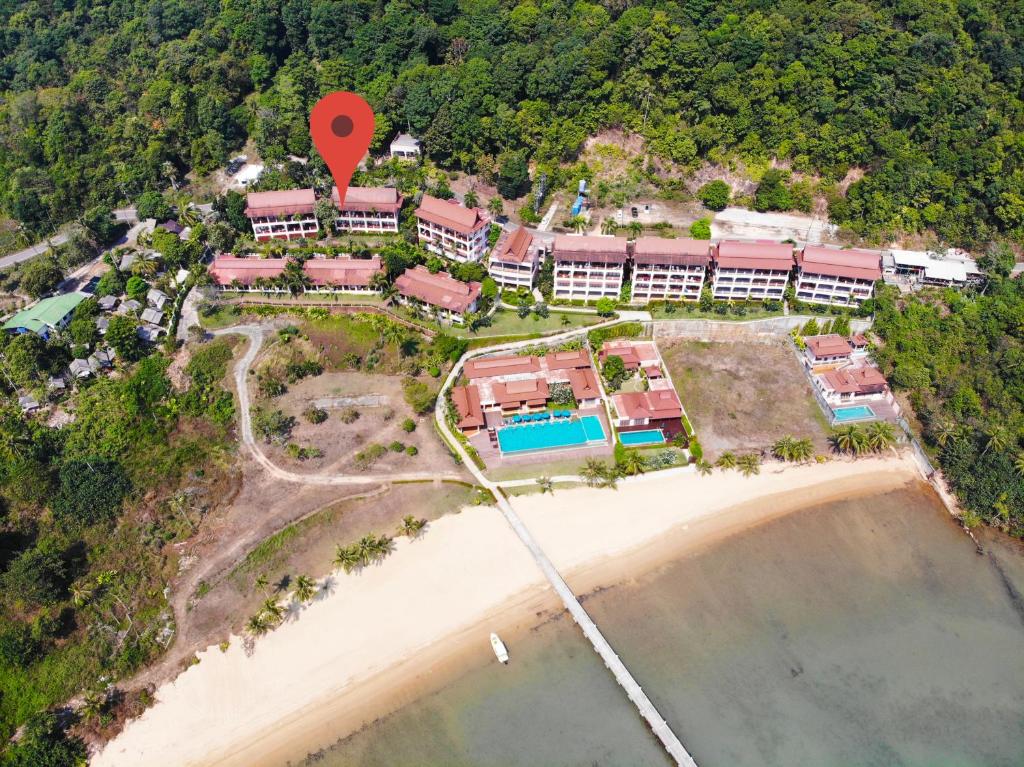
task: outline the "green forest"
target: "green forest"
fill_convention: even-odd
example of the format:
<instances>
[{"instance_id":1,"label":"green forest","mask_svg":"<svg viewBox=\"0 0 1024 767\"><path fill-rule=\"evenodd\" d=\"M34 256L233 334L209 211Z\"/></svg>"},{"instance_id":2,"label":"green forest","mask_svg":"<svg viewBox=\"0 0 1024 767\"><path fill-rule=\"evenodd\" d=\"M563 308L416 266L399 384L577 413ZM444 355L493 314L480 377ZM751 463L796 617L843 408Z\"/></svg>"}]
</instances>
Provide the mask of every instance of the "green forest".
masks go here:
<instances>
[{"instance_id":1,"label":"green forest","mask_svg":"<svg viewBox=\"0 0 1024 767\"><path fill-rule=\"evenodd\" d=\"M621 127L646 137L650 172L669 167L677 179L706 161L726 163L733 157L763 169L775 157L815 181L817 191L829 200L831 218L870 240L926 230L952 245L977 246L997 236L1024 237L1024 16L1018 3L905 0L764 2L699 0L587 3L426 0L420 3L353 0L62 0L24 2L0 1L0 198L4 212L36 236L96 205L125 202L219 167L251 137L266 161L311 154L307 113L321 93L352 88L367 97L378 115L376 146L405 128L423 138L426 150L441 167L485 173L525 159L553 174L575 161L585 138L604 128Z\"/></svg>"}]
</instances>

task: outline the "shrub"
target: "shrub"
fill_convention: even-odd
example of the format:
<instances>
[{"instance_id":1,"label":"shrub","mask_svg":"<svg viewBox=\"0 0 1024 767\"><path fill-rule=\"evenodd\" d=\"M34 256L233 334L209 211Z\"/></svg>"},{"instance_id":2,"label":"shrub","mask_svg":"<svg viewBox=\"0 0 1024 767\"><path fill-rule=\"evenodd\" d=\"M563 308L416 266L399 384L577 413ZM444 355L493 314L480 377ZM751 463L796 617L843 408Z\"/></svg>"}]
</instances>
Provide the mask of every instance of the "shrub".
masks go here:
<instances>
[{"instance_id":1,"label":"shrub","mask_svg":"<svg viewBox=\"0 0 1024 767\"><path fill-rule=\"evenodd\" d=\"M399 453L404 452L405 448L405 444L397 440L391 442L388 447L391 452Z\"/></svg>"},{"instance_id":2,"label":"shrub","mask_svg":"<svg viewBox=\"0 0 1024 767\"><path fill-rule=\"evenodd\" d=\"M24 552L12 561L2 579L2 585L12 598L34 604L49 604L59 601L66 593L68 578L67 566L61 551L53 542L46 541Z\"/></svg>"},{"instance_id":3,"label":"shrub","mask_svg":"<svg viewBox=\"0 0 1024 767\"><path fill-rule=\"evenodd\" d=\"M394 409L389 407L383 410L381 416L383 421L388 422L394 418L395 414Z\"/></svg>"},{"instance_id":4,"label":"shrub","mask_svg":"<svg viewBox=\"0 0 1024 767\"><path fill-rule=\"evenodd\" d=\"M266 411L258 407L254 407L251 414L253 431L264 439L267 444L274 443L280 444L286 442L295 424L295 419L290 416L285 416L282 410Z\"/></svg>"},{"instance_id":5,"label":"shrub","mask_svg":"<svg viewBox=\"0 0 1024 767\"><path fill-rule=\"evenodd\" d=\"M693 222L689 228L690 236L695 239L700 240L710 240L712 235L710 220L706 218L702 218Z\"/></svg>"},{"instance_id":6,"label":"shrub","mask_svg":"<svg viewBox=\"0 0 1024 767\"><path fill-rule=\"evenodd\" d=\"M415 431L416 427L416 423L412 418L407 418L403 420L401 426L402 430L407 433L411 433Z\"/></svg>"},{"instance_id":7,"label":"shrub","mask_svg":"<svg viewBox=\"0 0 1024 767\"><path fill-rule=\"evenodd\" d=\"M350 406L340 410L338 417L344 424L351 424L360 418L360 412L355 408Z\"/></svg>"},{"instance_id":8,"label":"shrub","mask_svg":"<svg viewBox=\"0 0 1024 767\"><path fill-rule=\"evenodd\" d=\"M267 374L261 374L258 378L258 389L261 395L265 397L271 398L279 396L283 394L287 391L287 387L283 382L278 380Z\"/></svg>"},{"instance_id":9,"label":"shrub","mask_svg":"<svg viewBox=\"0 0 1024 767\"><path fill-rule=\"evenodd\" d=\"M6 665L13 668L28 668L41 650L41 642L33 636L29 627L22 623L15 623L0 632L0 660Z\"/></svg>"},{"instance_id":10,"label":"shrub","mask_svg":"<svg viewBox=\"0 0 1024 767\"><path fill-rule=\"evenodd\" d=\"M310 424L320 424L327 420L328 416L328 412L324 409L313 406L311 406L303 411L303 416Z\"/></svg>"},{"instance_id":11,"label":"shrub","mask_svg":"<svg viewBox=\"0 0 1024 767\"><path fill-rule=\"evenodd\" d=\"M405 450L406 454L410 456L415 456L419 453L417 447L413 445L408 445Z\"/></svg>"},{"instance_id":12,"label":"shrub","mask_svg":"<svg viewBox=\"0 0 1024 767\"><path fill-rule=\"evenodd\" d=\"M354 463L356 467L363 470L368 468L387 453L387 447L376 443L373 443L357 453L354 457Z\"/></svg>"},{"instance_id":13,"label":"shrub","mask_svg":"<svg viewBox=\"0 0 1024 767\"><path fill-rule=\"evenodd\" d=\"M417 415L421 415L426 413L433 409L436 399L436 393L431 390L426 384L413 378L407 378L403 383L403 393L406 401Z\"/></svg>"},{"instance_id":14,"label":"shrub","mask_svg":"<svg viewBox=\"0 0 1024 767\"><path fill-rule=\"evenodd\" d=\"M306 377L320 375L323 371L323 365L317 360L292 361L286 365L286 374L289 383L293 383Z\"/></svg>"},{"instance_id":15,"label":"shrub","mask_svg":"<svg viewBox=\"0 0 1024 767\"><path fill-rule=\"evenodd\" d=\"M63 522L71 524L91 524L112 517L131 488L131 483L120 464L98 458L66 461L61 467L59 473L60 488L52 504L54 514Z\"/></svg>"},{"instance_id":16,"label":"shrub","mask_svg":"<svg viewBox=\"0 0 1024 767\"><path fill-rule=\"evenodd\" d=\"M697 193L697 197L709 210L720 211L727 207L730 201L731 191L729 184L722 180L714 180L701 186Z\"/></svg>"},{"instance_id":17,"label":"shrub","mask_svg":"<svg viewBox=\"0 0 1024 767\"><path fill-rule=\"evenodd\" d=\"M315 447L303 447L291 442L285 447L286 454L295 459L302 461L315 458L319 458L323 456L323 451Z\"/></svg>"}]
</instances>

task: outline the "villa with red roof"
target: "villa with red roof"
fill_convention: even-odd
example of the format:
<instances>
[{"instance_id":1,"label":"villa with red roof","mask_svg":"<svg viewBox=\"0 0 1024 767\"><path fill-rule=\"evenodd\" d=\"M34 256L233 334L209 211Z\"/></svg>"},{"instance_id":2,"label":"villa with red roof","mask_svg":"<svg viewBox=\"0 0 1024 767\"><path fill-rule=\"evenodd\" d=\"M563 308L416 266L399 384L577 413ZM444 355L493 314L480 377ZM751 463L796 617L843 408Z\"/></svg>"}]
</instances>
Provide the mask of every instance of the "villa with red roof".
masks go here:
<instances>
[{"instance_id":1,"label":"villa with red roof","mask_svg":"<svg viewBox=\"0 0 1024 767\"><path fill-rule=\"evenodd\" d=\"M464 208L455 201L447 201L424 194L415 213L418 223L418 235L420 243L429 251L450 259L461 262L479 261L486 254L489 220L479 208Z\"/></svg>"},{"instance_id":2,"label":"villa with red roof","mask_svg":"<svg viewBox=\"0 0 1024 767\"><path fill-rule=\"evenodd\" d=\"M263 192L252 192L247 195L247 205L245 214L250 220L255 238L259 241L274 239L291 239L314 238L318 235L319 227L315 214L315 194L313 188L305 189Z\"/></svg>"},{"instance_id":3,"label":"villa with red roof","mask_svg":"<svg viewBox=\"0 0 1024 767\"><path fill-rule=\"evenodd\" d=\"M310 281L309 292L349 293L371 293L374 289L371 285L374 275L382 271L381 261L378 255L369 259L341 258L310 258L302 266ZM208 266L208 272L216 287L223 290L258 292L285 292L287 288L274 285L274 280L282 274L287 263L286 258L240 258L230 255L220 255Z\"/></svg>"},{"instance_id":4,"label":"villa with red roof","mask_svg":"<svg viewBox=\"0 0 1024 767\"><path fill-rule=\"evenodd\" d=\"M349 186L342 204L337 187L332 187L331 200L339 211L334 223L339 231L380 233L398 233L399 215L403 200L397 189L388 187L353 187Z\"/></svg>"},{"instance_id":5,"label":"villa with red roof","mask_svg":"<svg viewBox=\"0 0 1024 767\"><path fill-rule=\"evenodd\" d=\"M616 394L611 397L611 403L614 411L613 424L619 432L642 431L659 428L669 440L684 430L682 422L683 409L679 397L673 388L666 388L639 392L627 392Z\"/></svg>"},{"instance_id":6,"label":"villa with red roof","mask_svg":"<svg viewBox=\"0 0 1024 767\"><path fill-rule=\"evenodd\" d=\"M540 260L538 250L534 245L534 237L523 226L511 231L504 231L492 251L488 261L488 273L500 287L515 289L522 288L531 289L537 274Z\"/></svg>"},{"instance_id":7,"label":"villa with red roof","mask_svg":"<svg viewBox=\"0 0 1024 767\"><path fill-rule=\"evenodd\" d=\"M633 267L631 303L646 303L652 300L699 300L706 272L711 262L709 241L688 239L667 239L655 237L638 237L633 246Z\"/></svg>"},{"instance_id":8,"label":"villa with red roof","mask_svg":"<svg viewBox=\"0 0 1024 767\"><path fill-rule=\"evenodd\" d=\"M545 409L554 386L564 385L570 388L578 406L583 409L599 407L601 402L601 390L588 352L584 349L549 352L543 356L531 355L502 355L469 359L464 365L463 374L477 390L483 410L497 410L504 414Z\"/></svg>"},{"instance_id":9,"label":"villa with red roof","mask_svg":"<svg viewBox=\"0 0 1024 767\"><path fill-rule=\"evenodd\" d=\"M830 248L809 245L797 253L797 271L796 296L798 300L814 303L844 306L858 305L872 296L875 282L882 277L880 252L867 250Z\"/></svg>"},{"instance_id":10,"label":"villa with red roof","mask_svg":"<svg viewBox=\"0 0 1024 767\"><path fill-rule=\"evenodd\" d=\"M830 406L843 405L873 399L889 399L889 389L886 379L879 369L871 365L851 366L825 371L812 377L815 387Z\"/></svg>"},{"instance_id":11,"label":"villa with red roof","mask_svg":"<svg viewBox=\"0 0 1024 767\"><path fill-rule=\"evenodd\" d=\"M554 294L558 299L595 301L605 297L618 299L623 282L628 254L628 241L625 237L601 236L556 235L553 248L554 267Z\"/></svg>"},{"instance_id":12,"label":"villa with red roof","mask_svg":"<svg viewBox=\"0 0 1024 767\"><path fill-rule=\"evenodd\" d=\"M837 334L828 334L805 337L804 362L808 367L813 369L825 366L837 366L849 363L854 351L850 343L844 338Z\"/></svg>"},{"instance_id":13,"label":"villa with red roof","mask_svg":"<svg viewBox=\"0 0 1024 767\"><path fill-rule=\"evenodd\" d=\"M480 282L465 283L455 279L445 272L432 273L425 267L421 265L407 270L395 280L394 286L397 290L400 302L406 305L417 301L430 306L441 321L458 324L463 324L465 314L476 310L482 286Z\"/></svg>"},{"instance_id":14,"label":"villa with red roof","mask_svg":"<svg viewBox=\"0 0 1024 767\"><path fill-rule=\"evenodd\" d=\"M451 398L457 414L456 426L467 436L474 435L487 425L481 404L479 389L474 385L452 387Z\"/></svg>"},{"instance_id":15,"label":"villa with red roof","mask_svg":"<svg viewBox=\"0 0 1024 767\"><path fill-rule=\"evenodd\" d=\"M713 297L718 300L758 300L769 299L782 300L794 264L792 244L767 241L734 241L726 240L713 247L713 257L715 268L712 284Z\"/></svg>"}]
</instances>

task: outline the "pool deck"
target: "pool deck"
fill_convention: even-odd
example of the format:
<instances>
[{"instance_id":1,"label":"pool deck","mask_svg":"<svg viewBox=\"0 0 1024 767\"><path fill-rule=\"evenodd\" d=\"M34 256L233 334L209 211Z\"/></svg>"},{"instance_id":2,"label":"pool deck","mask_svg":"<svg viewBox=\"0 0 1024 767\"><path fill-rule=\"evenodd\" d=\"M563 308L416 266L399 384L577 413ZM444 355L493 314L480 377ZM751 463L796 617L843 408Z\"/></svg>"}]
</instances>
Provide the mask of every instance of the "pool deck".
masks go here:
<instances>
[{"instance_id":1,"label":"pool deck","mask_svg":"<svg viewBox=\"0 0 1024 767\"><path fill-rule=\"evenodd\" d=\"M614 454L611 441L604 445L560 448L510 454L502 454L500 450L492 444L486 431L482 431L469 439L470 443L477 451L489 469L505 466L530 465L542 464L555 458L560 461L577 459L583 461L589 458L605 458ZM594 415L599 418L606 437L613 433L603 408L581 408L576 412L579 417ZM501 428L503 421L501 414L493 411L486 411L485 416L488 428Z\"/></svg>"},{"instance_id":2,"label":"pool deck","mask_svg":"<svg viewBox=\"0 0 1024 767\"><path fill-rule=\"evenodd\" d=\"M851 424L862 424L877 420L887 421L891 423L897 423L899 419L899 414L887 400L879 398L880 399L865 399L854 402L832 405L828 405L830 411L826 413L831 425L835 427ZM834 418L833 411L857 407L869 407L873 412L875 416L847 420L843 421Z\"/></svg>"}]
</instances>

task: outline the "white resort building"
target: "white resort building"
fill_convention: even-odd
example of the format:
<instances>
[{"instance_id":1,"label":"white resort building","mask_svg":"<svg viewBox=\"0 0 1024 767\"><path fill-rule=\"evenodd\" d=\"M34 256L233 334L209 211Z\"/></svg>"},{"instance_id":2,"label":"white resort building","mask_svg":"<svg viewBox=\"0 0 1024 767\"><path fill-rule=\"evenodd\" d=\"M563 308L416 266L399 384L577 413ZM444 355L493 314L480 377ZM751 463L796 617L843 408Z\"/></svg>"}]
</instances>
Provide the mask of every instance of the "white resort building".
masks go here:
<instances>
[{"instance_id":1,"label":"white resort building","mask_svg":"<svg viewBox=\"0 0 1024 767\"><path fill-rule=\"evenodd\" d=\"M424 194L415 214L418 221L418 235L420 243L428 250L438 255L460 262L478 261L486 254L489 220L479 208L466 209L454 201L447 201Z\"/></svg>"},{"instance_id":2,"label":"white resort building","mask_svg":"<svg viewBox=\"0 0 1024 767\"><path fill-rule=\"evenodd\" d=\"M782 300L793 265L793 250L790 244L765 241L732 241L726 240L713 247L715 268L712 285L713 297L718 300L754 300L771 299Z\"/></svg>"},{"instance_id":3,"label":"white resort building","mask_svg":"<svg viewBox=\"0 0 1024 767\"><path fill-rule=\"evenodd\" d=\"M406 133L401 133L390 143L390 157L395 159L408 160L418 160L421 155L421 150L420 143L417 139Z\"/></svg>"},{"instance_id":4,"label":"white resort building","mask_svg":"<svg viewBox=\"0 0 1024 767\"><path fill-rule=\"evenodd\" d=\"M399 225L399 213L403 200L397 189L388 187L349 187L346 193L344 203L341 203L337 187L332 187L331 198L333 203L338 210L335 226L340 231L376 233L397 233Z\"/></svg>"},{"instance_id":5,"label":"white resort building","mask_svg":"<svg viewBox=\"0 0 1024 767\"><path fill-rule=\"evenodd\" d=\"M554 268L554 296L560 299L593 301L606 297L615 299L619 297L623 282L628 254L627 238L610 236L556 235L553 248Z\"/></svg>"},{"instance_id":6,"label":"white resort building","mask_svg":"<svg viewBox=\"0 0 1024 767\"><path fill-rule=\"evenodd\" d=\"M265 192L252 192L247 195L246 215L250 220L255 238L259 241L274 239L291 239L314 238L318 235L319 227L315 214L315 196L313 188L305 189Z\"/></svg>"},{"instance_id":7,"label":"white resort building","mask_svg":"<svg viewBox=\"0 0 1024 767\"><path fill-rule=\"evenodd\" d=\"M875 251L852 249L840 249L809 245L797 252L797 269L796 296L798 300L813 303L845 306L858 305L872 296L875 282L881 278L881 254Z\"/></svg>"},{"instance_id":8,"label":"white resort building","mask_svg":"<svg viewBox=\"0 0 1024 767\"><path fill-rule=\"evenodd\" d=\"M710 263L710 242L690 239L668 239L653 237L640 237L634 242L631 303L646 303L652 300L678 301L699 299L706 271Z\"/></svg>"},{"instance_id":9,"label":"white resort building","mask_svg":"<svg viewBox=\"0 0 1024 767\"><path fill-rule=\"evenodd\" d=\"M954 287L961 288L969 284L981 282L985 277L975 262L962 251L950 249L943 254L931 251L912 251L892 249L882 253L883 270L886 281L916 289L925 286Z\"/></svg>"},{"instance_id":10,"label":"white resort building","mask_svg":"<svg viewBox=\"0 0 1024 767\"><path fill-rule=\"evenodd\" d=\"M488 273L501 288L520 288L531 289L537 274L540 260L538 248L534 246L534 238L525 227L519 227L512 231L504 231L490 254L488 262Z\"/></svg>"}]
</instances>

